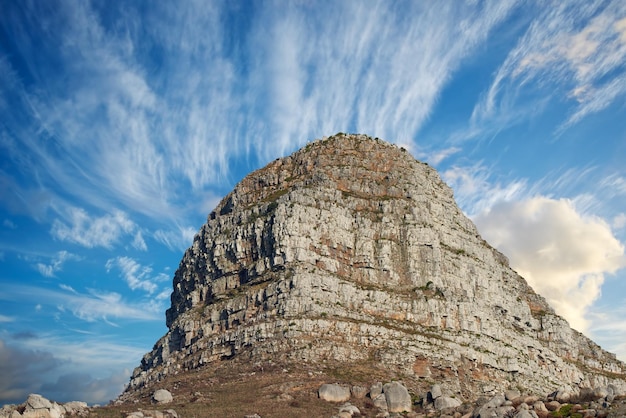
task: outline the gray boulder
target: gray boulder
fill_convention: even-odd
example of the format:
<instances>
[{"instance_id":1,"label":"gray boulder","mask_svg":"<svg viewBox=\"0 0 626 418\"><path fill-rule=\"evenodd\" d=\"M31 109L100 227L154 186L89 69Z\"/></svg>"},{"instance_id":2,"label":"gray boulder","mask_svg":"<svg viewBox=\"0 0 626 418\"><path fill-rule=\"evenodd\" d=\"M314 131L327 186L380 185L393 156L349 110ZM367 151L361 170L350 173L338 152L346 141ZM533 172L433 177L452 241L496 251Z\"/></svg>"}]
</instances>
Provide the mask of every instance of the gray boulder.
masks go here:
<instances>
[{"instance_id":1,"label":"gray boulder","mask_svg":"<svg viewBox=\"0 0 626 418\"><path fill-rule=\"evenodd\" d=\"M366 388L362 386L354 385L356 386L352 386L351 391L353 397L357 399L362 399L363 397L364 399L367 394L367 388Z\"/></svg>"},{"instance_id":2,"label":"gray boulder","mask_svg":"<svg viewBox=\"0 0 626 418\"><path fill-rule=\"evenodd\" d=\"M521 410L514 415L514 418L538 418L538 416L535 411L523 410Z\"/></svg>"},{"instance_id":3,"label":"gray boulder","mask_svg":"<svg viewBox=\"0 0 626 418\"><path fill-rule=\"evenodd\" d=\"M433 385L430 391L430 397L432 400L433 401L442 396L443 396L443 393L440 385L436 384L434 385Z\"/></svg>"},{"instance_id":4,"label":"gray boulder","mask_svg":"<svg viewBox=\"0 0 626 418\"><path fill-rule=\"evenodd\" d=\"M386 411L388 410L388 407L385 395L383 393L379 393L373 400L374 406L381 410Z\"/></svg>"},{"instance_id":5,"label":"gray boulder","mask_svg":"<svg viewBox=\"0 0 626 418\"><path fill-rule=\"evenodd\" d=\"M26 404L26 410L48 409L53 407L51 402L47 399L40 395L36 394L30 394L27 399Z\"/></svg>"},{"instance_id":6,"label":"gray boulder","mask_svg":"<svg viewBox=\"0 0 626 418\"><path fill-rule=\"evenodd\" d=\"M167 390L163 389L157 389L153 394L152 398L156 403L161 404L165 404L169 403L173 401L173 397L171 393Z\"/></svg>"},{"instance_id":7,"label":"gray boulder","mask_svg":"<svg viewBox=\"0 0 626 418\"><path fill-rule=\"evenodd\" d=\"M380 382L375 382L370 388L370 395L371 399L375 399L379 395L382 393L383 387L382 383Z\"/></svg>"},{"instance_id":8,"label":"gray boulder","mask_svg":"<svg viewBox=\"0 0 626 418\"><path fill-rule=\"evenodd\" d=\"M439 396L434 402L435 409L440 410L446 409L449 408L455 408L461 405L462 403L459 399L445 396Z\"/></svg>"},{"instance_id":9,"label":"gray boulder","mask_svg":"<svg viewBox=\"0 0 626 418\"><path fill-rule=\"evenodd\" d=\"M412 400L407 388L398 382L392 382L384 385L383 390L386 400L389 413L398 412L410 412L412 409Z\"/></svg>"},{"instance_id":10,"label":"gray boulder","mask_svg":"<svg viewBox=\"0 0 626 418\"><path fill-rule=\"evenodd\" d=\"M337 384L324 384L319 388L318 393L320 399L330 402L347 402L350 398L350 388L348 387Z\"/></svg>"}]
</instances>

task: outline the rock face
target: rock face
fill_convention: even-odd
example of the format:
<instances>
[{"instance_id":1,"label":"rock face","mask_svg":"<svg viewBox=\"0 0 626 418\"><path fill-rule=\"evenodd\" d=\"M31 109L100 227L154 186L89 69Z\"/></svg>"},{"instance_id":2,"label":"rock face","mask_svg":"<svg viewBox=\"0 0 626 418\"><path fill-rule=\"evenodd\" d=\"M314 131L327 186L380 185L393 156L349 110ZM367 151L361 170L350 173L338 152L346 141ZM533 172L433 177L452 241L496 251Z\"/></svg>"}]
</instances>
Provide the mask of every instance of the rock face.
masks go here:
<instances>
[{"instance_id":1,"label":"rock face","mask_svg":"<svg viewBox=\"0 0 626 418\"><path fill-rule=\"evenodd\" d=\"M292 155L273 162L243 179L210 215L185 254L174 277L174 288L166 318L168 330L133 373L128 392L181 371L192 370L238 356L256 360L279 359L296 364L335 361L347 364L375 364L418 380L442 382L449 391L461 394L491 394L511 388L537 393L550 393L558 388L611 387L617 393L626 393L625 365L568 325L508 264L507 259L481 238L472 222L457 207L451 190L432 167L417 161L401 148L361 135L339 135L312 143Z\"/></svg>"}]
</instances>

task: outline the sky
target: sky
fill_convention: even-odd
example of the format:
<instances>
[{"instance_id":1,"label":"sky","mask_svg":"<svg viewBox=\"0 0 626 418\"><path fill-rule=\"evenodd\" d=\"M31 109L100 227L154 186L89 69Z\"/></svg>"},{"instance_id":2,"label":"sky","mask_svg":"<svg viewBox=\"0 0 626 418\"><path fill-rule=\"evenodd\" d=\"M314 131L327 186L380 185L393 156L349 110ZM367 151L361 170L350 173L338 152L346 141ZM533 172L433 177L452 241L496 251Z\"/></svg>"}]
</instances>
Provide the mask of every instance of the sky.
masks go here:
<instances>
[{"instance_id":1,"label":"sky","mask_svg":"<svg viewBox=\"0 0 626 418\"><path fill-rule=\"evenodd\" d=\"M165 318L174 273L186 249L212 209L246 174L315 140L339 132L362 133L404 146L418 159L434 166L453 189L460 208L476 223L482 236L509 257L512 266L577 329L626 361L626 1L518 1L514 0L384 1L179 1L1 0L0 9L0 403L22 403L32 391L58 401L108 402L119 394L143 356L166 331Z\"/></svg>"}]
</instances>

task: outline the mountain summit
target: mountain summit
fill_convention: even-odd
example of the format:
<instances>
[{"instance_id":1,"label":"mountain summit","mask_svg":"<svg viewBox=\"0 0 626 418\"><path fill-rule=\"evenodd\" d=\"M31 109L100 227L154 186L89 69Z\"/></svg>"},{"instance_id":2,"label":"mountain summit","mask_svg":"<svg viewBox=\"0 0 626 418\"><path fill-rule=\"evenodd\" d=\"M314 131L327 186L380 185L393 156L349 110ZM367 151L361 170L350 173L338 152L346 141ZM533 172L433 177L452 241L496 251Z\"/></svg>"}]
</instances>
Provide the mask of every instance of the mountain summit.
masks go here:
<instances>
[{"instance_id":1,"label":"mountain summit","mask_svg":"<svg viewBox=\"0 0 626 418\"><path fill-rule=\"evenodd\" d=\"M545 394L563 387L578 388L612 387L616 393L626 393L626 365L568 325L509 265L507 258L482 239L473 223L457 207L452 192L433 168L414 159L405 149L362 135L340 134L315 142L248 175L222 200L199 231L175 273L170 307L166 314L168 332L155 345L132 375L127 395L151 386L171 376L219 367L235 359L245 363L273 362L283 367L344 370L343 377L370 374L401 380L416 391L436 381L466 399L511 388Z\"/></svg>"}]
</instances>

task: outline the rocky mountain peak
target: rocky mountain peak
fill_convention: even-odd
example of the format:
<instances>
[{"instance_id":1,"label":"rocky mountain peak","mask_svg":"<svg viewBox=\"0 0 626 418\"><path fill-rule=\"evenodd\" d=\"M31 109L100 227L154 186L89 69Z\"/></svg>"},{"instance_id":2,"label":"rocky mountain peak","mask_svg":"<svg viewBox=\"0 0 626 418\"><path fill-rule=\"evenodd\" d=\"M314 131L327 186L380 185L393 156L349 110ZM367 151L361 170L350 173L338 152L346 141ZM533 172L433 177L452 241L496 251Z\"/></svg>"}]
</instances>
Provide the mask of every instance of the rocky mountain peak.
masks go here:
<instances>
[{"instance_id":1,"label":"rocky mountain peak","mask_svg":"<svg viewBox=\"0 0 626 418\"><path fill-rule=\"evenodd\" d=\"M175 273L171 303L166 315L168 330L134 372L127 392L132 392L179 373L217 366L234 357L248 362L279 361L284 364L366 370L401 378L410 388L437 382L465 399L513 387L543 394L564 386L590 388L611 385L617 392L626 393L625 364L573 329L509 266L506 258L481 238L473 224L457 207L452 192L433 168L414 159L405 149L362 135L338 135L311 143L288 157L278 159L247 176L220 202L199 231Z\"/></svg>"}]
</instances>

